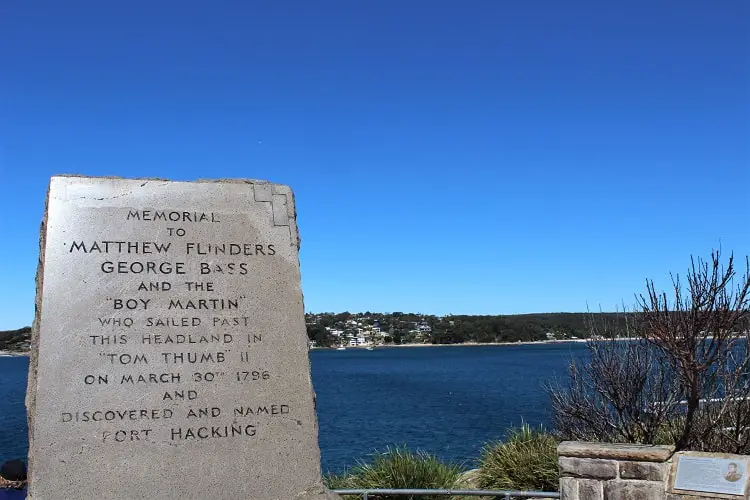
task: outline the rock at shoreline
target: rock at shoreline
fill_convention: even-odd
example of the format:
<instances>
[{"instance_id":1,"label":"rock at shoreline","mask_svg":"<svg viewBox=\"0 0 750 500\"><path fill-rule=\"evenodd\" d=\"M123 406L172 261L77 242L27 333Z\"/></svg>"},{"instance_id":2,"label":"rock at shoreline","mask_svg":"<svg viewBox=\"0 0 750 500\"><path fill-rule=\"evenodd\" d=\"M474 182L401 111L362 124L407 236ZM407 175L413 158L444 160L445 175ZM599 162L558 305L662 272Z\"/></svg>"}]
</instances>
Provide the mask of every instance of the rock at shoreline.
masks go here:
<instances>
[{"instance_id":1,"label":"rock at shoreline","mask_svg":"<svg viewBox=\"0 0 750 500\"><path fill-rule=\"evenodd\" d=\"M0 489L21 489L26 486L27 474L27 468L25 462L19 459L6 461L0 468Z\"/></svg>"}]
</instances>

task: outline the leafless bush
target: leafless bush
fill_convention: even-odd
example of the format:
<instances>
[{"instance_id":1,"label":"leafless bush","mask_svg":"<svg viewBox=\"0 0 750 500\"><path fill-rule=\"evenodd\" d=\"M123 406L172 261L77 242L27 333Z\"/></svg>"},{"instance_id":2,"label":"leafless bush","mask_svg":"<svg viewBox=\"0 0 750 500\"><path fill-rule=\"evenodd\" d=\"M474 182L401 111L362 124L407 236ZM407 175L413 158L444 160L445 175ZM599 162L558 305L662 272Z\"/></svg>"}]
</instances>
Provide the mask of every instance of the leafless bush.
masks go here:
<instances>
[{"instance_id":1,"label":"leafless bush","mask_svg":"<svg viewBox=\"0 0 750 500\"><path fill-rule=\"evenodd\" d=\"M733 255L723 267L719 251L712 253L710 261L692 259L685 288L678 275L672 278L672 296L656 291L653 281L646 281L646 295L637 295L635 312L627 314L627 329L618 331L610 324L590 324L592 339L588 343L589 358L586 363L571 361L568 384L549 387L556 429L564 439L654 444L674 444L676 450L684 449L738 453L750 453L750 265L746 257L744 274L737 276Z\"/></svg>"}]
</instances>

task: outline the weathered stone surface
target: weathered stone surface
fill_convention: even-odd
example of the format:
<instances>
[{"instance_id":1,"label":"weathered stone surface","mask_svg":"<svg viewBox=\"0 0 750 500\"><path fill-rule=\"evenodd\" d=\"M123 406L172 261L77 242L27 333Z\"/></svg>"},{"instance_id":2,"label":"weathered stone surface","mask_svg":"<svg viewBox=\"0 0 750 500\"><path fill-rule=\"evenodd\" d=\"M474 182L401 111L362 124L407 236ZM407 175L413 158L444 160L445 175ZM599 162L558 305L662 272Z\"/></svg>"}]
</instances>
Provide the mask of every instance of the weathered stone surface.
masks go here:
<instances>
[{"instance_id":1,"label":"weathered stone surface","mask_svg":"<svg viewBox=\"0 0 750 500\"><path fill-rule=\"evenodd\" d=\"M298 243L293 196L288 187L253 181L179 182L62 176L52 178L42 233L27 405L30 417L30 500L185 499L291 499L306 491L304 498L334 498L322 489L313 391L310 378L298 260Z\"/></svg>"},{"instance_id":2,"label":"weathered stone surface","mask_svg":"<svg viewBox=\"0 0 750 500\"><path fill-rule=\"evenodd\" d=\"M665 485L661 482L618 480L604 482L604 500L663 500L666 495Z\"/></svg>"},{"instance_id":3,"label":"weathered stone surface","mask_svg":"<svg viewBox=\"0 0 750 500\"><path fill-rule=\"evenodd\" d=\"M558 463L561 476L568 476L581 478L600 479L612 479L617 477L617 462L611 460L595 459L572 458L568 457L559 457Z\"/></svg>"},{"instance_id":4,"label":"weathered stone surface","mask_svg":"<svg viewBox=\"0 0 750 500\"><path fill-rule=\"evenodd\" d=\"M640 462L624 461L619 463L620 478L625 479L634 479L654 481L662 481L666 479L666 465L661 463L649 462Z\"/></svg>"},{"instance_id":5,"label":"weathered stone surface","mask_svg":"<svg viewBox=\"0 0 750 500\"><path fill-rule=\"evenodd\" d=\"M567 477L561 477L559 481L560 490L561 498L565 500L579 500L578 489L578 483L579 479L575 478Z\"/></svg>"},{"instance_id":6,"label":"weathered stone surface","mask_svg":"<svg viewBox=\"0 0 750 500\"><path fill-rule=\"evenodd\" d=\"M603 482L596 480L580 479L578 482L578 496L579 500L603 500ZM562 500L565 500L564 496Z\"/></svg>"},{"instance_id":7,"label":"weathered stone surface","mask_svg":"<svg viewBox=\"0 0 750 500\"><path fill-rule=\"evenodd\" d=\"M586 442L564 441L558 447L558 455L565 457L594 458L637 461L658 462L662 462L668 459L672 453L672 447L666 446L638 445L606 443L592 443Z\"/></svg>"}]
</instances>

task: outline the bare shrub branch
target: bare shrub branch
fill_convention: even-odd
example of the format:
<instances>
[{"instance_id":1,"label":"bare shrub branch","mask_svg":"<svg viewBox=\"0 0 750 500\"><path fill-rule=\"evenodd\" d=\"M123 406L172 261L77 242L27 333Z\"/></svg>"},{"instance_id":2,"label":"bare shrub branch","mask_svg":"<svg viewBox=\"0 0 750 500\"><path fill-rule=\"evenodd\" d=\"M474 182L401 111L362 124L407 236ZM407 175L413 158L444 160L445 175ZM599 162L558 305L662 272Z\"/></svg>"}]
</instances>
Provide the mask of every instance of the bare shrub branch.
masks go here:
<instances>
[{"instance_id":1,"label":"bare shrub branch","mask_svg":"<svg viewBox=\"0 0 750 500\"><path fill-rule=\"evenodd\" d=\"M691 258L685 286L678 275L673 275L671 295L657 290L652 280L646 281L646 293L636 296L636 310L628 315L625 331L617 331L610 325L589 325L592 339L588 343L588 363L571 362L568 385L549 387L557 430L564 439L611 441L651 444L674 443L676 450L684 449L746 453L750 452L750 264L745 258L745 273L738 276L733 255L723 267L719 251L714 251L709 261Z\"/></svg>"}]
</instances>

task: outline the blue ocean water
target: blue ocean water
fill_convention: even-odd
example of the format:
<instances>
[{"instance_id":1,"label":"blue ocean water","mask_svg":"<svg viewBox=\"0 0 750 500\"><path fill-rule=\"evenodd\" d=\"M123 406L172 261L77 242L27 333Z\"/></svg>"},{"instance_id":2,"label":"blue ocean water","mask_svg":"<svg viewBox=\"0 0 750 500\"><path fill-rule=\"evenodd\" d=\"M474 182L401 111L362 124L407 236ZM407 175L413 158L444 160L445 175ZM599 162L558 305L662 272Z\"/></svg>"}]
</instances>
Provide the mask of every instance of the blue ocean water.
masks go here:
<instances>
[{"instance_id":1,"label":"blue ocean water","mask_svg":"<svg viewBox=\"0 0 750 500\"><path fill-rule=\"evenodd\" d=\"M310 353L320 431L319 436L324 471L340 471L390 445L401 444L433 453L446 460L458 461L470 467L486 442L502 439L507 428L525 423L548 425L550 418L549 406L543 383L556 377L564 377L570 358L586 355L585 345L572 343L507 346L464 346L360 349L334 350L317 350ZM0 461L26 456L28 444L24 402L28 364L28 357L0 357Z\"/></svg>"},{"instance_id":2,"label":"blue ocean water","mask_svg":"<svg viewBox=\"0 0 750 500\"><path fill-rule=\"evenodd\" d=\"M8 357L2 356L0 360L0 464L8 459L26 457L28 448L27 425L25 407L25 399L29 360L27 356L14 356Z\"/></svg>"}]
</instances>

